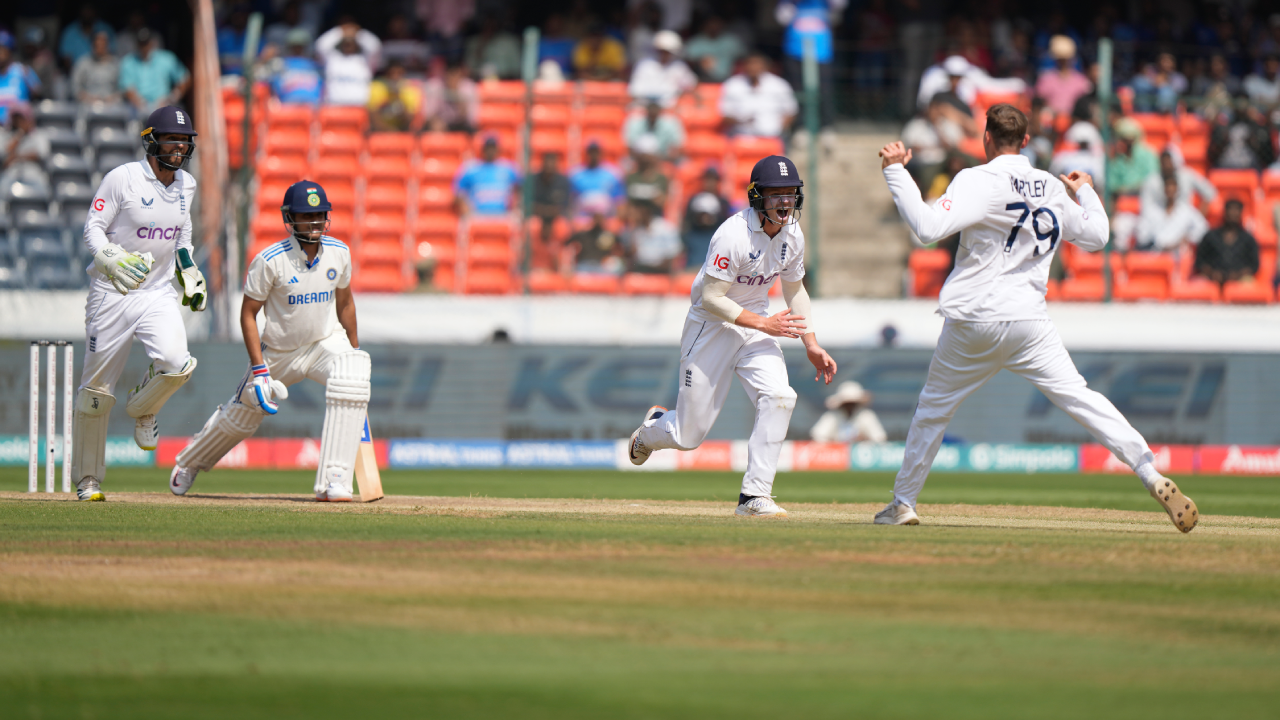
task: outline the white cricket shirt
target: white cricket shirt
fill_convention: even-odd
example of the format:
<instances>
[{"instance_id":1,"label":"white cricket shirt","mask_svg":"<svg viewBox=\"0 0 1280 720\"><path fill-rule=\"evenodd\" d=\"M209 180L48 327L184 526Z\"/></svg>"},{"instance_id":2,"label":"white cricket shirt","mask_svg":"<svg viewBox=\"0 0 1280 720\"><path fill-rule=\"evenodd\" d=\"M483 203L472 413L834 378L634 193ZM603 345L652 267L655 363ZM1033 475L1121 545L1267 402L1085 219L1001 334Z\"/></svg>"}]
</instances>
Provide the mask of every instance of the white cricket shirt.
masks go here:
<instances>
[{"instance_id":1,"label":"white cricket shirt","mask_svg":"<svg viewBox=\"0 0 1280 720\"><path fill-rule=\"evenodd\" d=\"M139 290L146 290L162 286L172 287L176 248L192 248L192 224L190 215L197 184L193 176L183 170L176 171L174 182L166 188L157 178L146 160L124 164L110 171L103 179L88 213L84 229L84 241L91 253L95 253L108 243L119 245L127 252L152 253L155 263ZM94 289L115 291L109 280L99 272L91 261L87 269Z\"/></svg>"},{"instance_id":2,"label":"white cricket shirt","mask_svg":"<svg viewBox=\"0 0 1280 720\"><path fill-rule=\"evenodd\" d=\"M702 308L702 291L706 275L733 283L725 296L747 310L762 315L769 314L768 291L779 276L787 282L800 281L804 276L804 236L798 224L785 225L776 236L771 239L763 230L758 212L749 207L727 219L718 229L712 238L702 272L692 287L690 318L721 323L722 318Z\"/></svg>"},{"instance_id":3,"label":"white cricket shirt","mask_svg":"<svg viewBox=\"0 0 1280 720\"><path fill-rule=\"evenodd\" d=\"M335 289L349 287L352 269L350 250L344 243L328 236L322 236L320 251L309 265L306 253L292 237L265 248L253 259L248 269L244 289L246 297L264 302L265 321L261 331L262 342L273 351L288 352L324 339L332 335L337 325Z\"/></svg>"},{"instance_id":4,"label":"white cricket shirt","mask_svg":"<svg viewBox=\"0 0 1280 720\"><path fill-rule=\"evenodd\" d=\"M952 181L945 194L930 207L922 200L919 189L901 163L884 168L884 174L901 215L923 243L933 243L960 232L955 267L943 286L939 300L940 314L949 319L973 321L1010 321L1048 318L1044 296L1053 253L1063 240L1089 251L1101 250L1108 240L1109 224L1102 204L1092 187L1083 186L1077 194L1081 204L1073 203L1060 179L1032 167L1025 156L1002 155L984 165L960 171Z\"/></svg>"}]
</instances>

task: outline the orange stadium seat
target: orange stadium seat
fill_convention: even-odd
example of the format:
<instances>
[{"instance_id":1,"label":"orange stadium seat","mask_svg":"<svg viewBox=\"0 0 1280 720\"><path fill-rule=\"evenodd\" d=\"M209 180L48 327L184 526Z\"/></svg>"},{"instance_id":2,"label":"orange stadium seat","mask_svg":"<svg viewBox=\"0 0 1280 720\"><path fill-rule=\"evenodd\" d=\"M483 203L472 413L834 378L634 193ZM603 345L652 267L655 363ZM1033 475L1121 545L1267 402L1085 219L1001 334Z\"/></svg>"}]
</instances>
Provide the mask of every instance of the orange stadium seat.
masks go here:
<instances>
[{"instance_id":1,"label":"orange stadium seat","mask_svg":"<svg viewBox=\"0 0 1280 720\"><path fill-rule=\"evenodd\" d=\"M573 102L575 94L574 84L558 82L549 82L541 80L535 80L533 90L534 104L557 104L566 106Z\"/></svg>"},{"instance_id":2,"label":"orange stadium seat","mask_svg":"<svg viewBox=\"0 0 1280 720\"><path fill-rule=\"evenodd\" d=\"M1156 113L1137 113L1129 116L1141 126L1144 132L1146 144L1157 153L1161 152L1170 141L1174 133L1174 122L1172 116Z\"/></svg>"},{"instance_id":3,"label":"orange stadium seat","mask_svg":"<svg viewBox=\"0 0 1280 720\"><path fill-rule=\"evenodd\" d=\"M366 187L364 197L364 206L367 211L377 210L382 211L394 210L403 215L409 205L409 196L408 189L404 181L375 181L370 181Z\"/></svg>"},{"instance_id":4,"label":"orange stadium seat","mask_svg":"<svg viewBox=\"0 0 1280 720\"><path fill-rule=\"evenodd\" d=\"M693 286L698 278L699 273L695 272L685 272L677 275L672 279L670 289L670 294L676 296L690 297L691 295Z\"/></svg>"},{"instance_id":5,"label":"orange stadium seat","mask_svg":"<svg viewBox=\"0 0 1280 720\"><path fill-rule=\"evenodd\" d=\"M624 106L630 104L631 100L628 93L626 83L622 82L592 81L583 81L581 85L582 97L585 104L589 107L593 105L610 104Z\"/></svg>"},{"instance_id":6,"label":"orange stadium seat","mask_svg":"<svg viewBox=\"0 0 1280 720\"><path fill-rule=\"evenodd\" d=\"M264 180L260 183L257 193L257 204L260 214L265 209L278 216L279 211L285 194L292 181L286 180Z\"/></svg>"},{"instance_id":7,"label":"orange stadium seat","mask_svg":"<svg viewBox=\"0 0 1280 720\"><path fill-rule=\"evenodd\" d=\"M477 268L467 272L465 280L465 293L470 294L494 294L499 295L510 294L515 288L511 272L505 269L497 268Z\"/></svg>"},{"instance_id":8,"label":"orange stadium seat","mask_svg":"<svg viewBox=\"0 0 1280 720\"><path fill-rule=\"evenodd\" d=\"M703 106L701 107L686 107L678 110L677 115L684 125L687 133L702 132L719 132L722 119L719 109L713 106Z\"/></svg>"},{"instance_id":9,"label":"orange stadium seat","mask_svg":"<svg viewBox=\"0 0 1280 720\"><path fill-rule=\"evenodd\" d=\"M407 181L414 175L410 159L406 156L373 156L365 166L367 170L367 175L371 180L378 179L389 181L398 181L402 183Z\"/></svg>"},{"instance_id":10,"label":"orange stadium seat","mask_svg":"<svg viewBox=\"0 0 1280 720\"><path fill-rule=\"evenodd\" d=\"M1137 215L1141 213L1141 201L1139 197L1135 195L1122 195L1115 198L1115 213L1127 213Z\"/></svg>"},{"instance_id":11,"label":"orange stadium seat","mask_svg":"<svg viewBox=\"0 0 1280 720\"><path fill-rule=\"evenodd\" d=\"M671 279L670 275L652 274L628 273L623 276L622 283L622 293L629 295L664 295L669 293L671 288Z\"/></svg>"},{"instance_id":12,"label":"orange stadium seat","mask_svg":"<svg viewBox=\"0 0 1280 720\"><path fill-rule=\"evenodd\" d=\"M1219 195L1206 209L1205 214L1211 225L1216 226L1220 223L1225 202L1229 199L1236 199L1243 203L1245 218L1253 216L1256 211L1255 205L1257 193L1260 185L1259 174L1252 170L1216 169L1209 172L1208 179L1219 190Z\"/></svg>"},{"instance_id":13,"label":"orange stadium seat","mask_svg":"<svg viewBox=\"0 0 1280 720\"><path fill-rule=\"evenodd\" d=\"M599 134L620 133L626 119L626 111L621 105L589 105L582 110L579 122L583 134Z\"/></svg>"},{"instance_id":14,"label":"orange stadium seat","mask_svg":"<svg viewBox=\"0 0 1280 720\"><path fill-rule=\"evenodd\" d=\"M1062 281L1060 287L1060 300L1071 302L1100 302L1104 299L1105 291L1104 279L1100 276L1093 276L1086 278L1067 278Z\"/></svg>"},{"instance_id":15,"label":"orange stadium seat","mask_svg":"<svg viewBox=\"0 0 1280 720\"><path fill-rule=\"evenodd\" d=\"M354 292L385 293L399 293L404 291L409 287L404 274L401 270L382 266L373 266L368 268L358 267L352 276L352 287Z\"/></svg>"},{"instance_id":16,"label":"orange stadium seat","mask_svg":"<svg viewBox=\"0 0 1280 720\"><path fill-rule=\"evenodd\" d=\"M312 107L306 105L277 103L273 102L268 104L265 112L268 128L272 131L288 128L310 134L312 123L315 117L315 112Z\"/></svg>"},{"instance_id":17,"label":"orange stadium seat","mask_svg":"<svg viewBox=\"0 0 1280 720\"><path fill-rule=\"evenodd\" d=\"M1046 291L1045 296L1046 302L1055 302L1061 300L1061 285L1059 280L1049 279L1046 283Z\"/></svg>"},{"instance_id":18,"label":"orange stadium seat","mask_svg":"<svg viewBox=\"0 0 1280 720\"><path fill-rule=\"evenodd\" d=\"M465 133L443 133L429 132L421 135L419 139L419 144L424 160L433 158L439 160L452 159L456 162L461 162L467 155L472 142L469 135Z\"/></svg>"},{"instance_id":19,"label":"orange stadium seat","mask_svg":"<svg viewBox=\"0 0 1280 720\"><path fill-rule=\"evenodd\" d=\"M1005 103L1016 106L1025 112L1030 110L1029 98L1024 93L995 91L978 91L975 96L974 107L980 111L975 111L975 115L983 115L986 109L998 104Z\"/></svg>"},{"instance_id":20,"label":"orange stadium seat","mask_svg":"<svg viewBox=\"0 0 1280 720\"><path fill-rule=\"evenodd\" d=\"M938 296L942 286L946 279L951 263L951 256L948 251L940 249L916 249L908 256L908 266L912 273L911 296L929 298Z\"/></svg>"},{"instance_id":21,"label":"orange stadium seat","mask_svg":"<svg viewBox=\"0 0 1280 720\"><path fill-rule=\"evenodd\" d=\"M568 279L558 273L547 270L532 270L528 276L527 281L528 291L533 294L555 294L568 292L570 285Z\"/></svg>"},{"instance_id":22,"label":"orange stadium seat","mask_svg":"<svg viewBox=\"0 0 1280 720\"><path fill-rule=\"evenodd\" d=\"M482 81L478 86L481 104L502 103L521 103L525 100L526 91L524 83L520 81Z\"/></svg>"},{"instance_id":23,"label":"orange stadium seat","mask_svg":"<svg viewBox=\"0 0 1280 720\"><path fill-rule=\"evenodd\" d=\"M466 247L465 253L468 267L500 267L510 269L514 262L516 257L510 242L500 242L485 238L471 238Z\"/></svg>"},{"instance_id":24,"label":"orange stadium seat","mask_svg":"<svg viewBox=\"0 0 1280 720\"><path fill-rule=\"evenodd\" d=\"M370 265L384 265L401 269L406 255L403 238L397 235L374 233L362 237L358 251L359 261L362 267L366 267Z\"/></svg>"},{"instance_id":25,"label":"orange stadium seat","mask_svg":"<svg viewBox=\"0 0 1280 720\"><path fill-rule=\"evenodd\" d=\"M353 214L356 207L356 197L354 187L349 183L342 183L332 182L328 184L320 183L325 189L327 197L335 211L349 215Z\"/></svg>"},{"instance_id":26,"label":"orange stadium seat","mask_svg":"<svg viewBox=\"0 0 1280 720\"><path fill-rule=\"evenodd\" d=\"M1203 278L1196 278L1189 281L1171 284L1168 299L1175 302L1216 303L1221 301L1221 294L1218 284Z\"/></svg>"},{"instance_id":27,"label":"orange stadium seat","mask_svg":"<svg viewBox=\"0 0 1280 720\"><path fill-rule=\"evenodd\" d=\"M530 137L530 147L535 164L540 167L543 154L549 152L556 152L563 158L568 155L569 141L567 134L560 130L535 130Z\"/></svg>"},{"instance_id":28,"label":"orange stadium seat","mask_svg":"<svg viewBox=\"0 0 1280 720\"><path fill-rule=\"evenodd\" d=\"M498 130L515 132L524 121L524 107L519 105L499 104L482 104L479 110L478 123L481 133Z\"/></svg>"},{"instance_id":29,"label":"orange stadium seat","mask_svg":"<svg viewBox=\"0 0 1280 720\"><path fill-rule=\"evenodd\" d=\"M405 232L407 223L403 209L397 211L376 210L366 212L363 219L362 228L366 231L374 231L389 234L401 234Z\"/></svg>"},{"instance_id":30,"label":"orange stadium seat","mask_svg":"<svg viewBox=\"0 0 1280 720\"><path fill-rule=\"evenodd\" d=\"M618 164L626 154L626 146L619 133L602 133L583 134L580 147L584 154L588 145L595 141L600 147L602 156L605 162Z\"/></svg>"},{"instance_id":31,"label":"orange stadium seat","mask_svg":"<svg viewBox=\"0 0 1280 720\"><path fill-rule=\"evenodd\" d=\"M425 157L420 167L418 176L421 180L429 182L452 182L456 177L461 166L461 162L451 156L441 157Z\"/></svg>"},{"instance_id":32,"label":"orange stadium seat","mask_svg":"<svg viewBox=\"0 0 1280 720\"><path fill-rule=\"evenodd\" d=\"M490 137L498 138L498 156L511 161L516 161L521 144L517 132L513 130L499 132L495 131L476 133L473 142L474 155L480 158L485 140Z\"/></svg>"},{"instance_id":33,"label":"orange stadium seat","mask_svg":"<svg viewBox=\"0 0 1280 720\"><path fill-rule=\"evenodd\" d=\"M584 294L607 295L618 294L620 287L620 280L616 275L588 273L584 275L580 273L573 276L570 281L570 290L575 293Z\"/></svg>"},{"instance_id":34,"label":"orange stadium seat","mask_svg":"<svg viewBox=\"0 0 1280 720\"><path fill-rule=\"evenodd\" d=\"M361 134L344 129L342 130L327 130L321 133L318 144L319 154L322 158L351 158L359 163L364 147L364 139Z\"/></svg>"},{"instance_id":35,"label":"orange stadium seat","mask_svg":"<svg viewBox=\"0 0 1280 720\"><path fill-rule=\"evenodd\" d=\"M367 140L369 152L372 158L391 157L402 157L407 160L411 159L415 144L415 138L412 133L392 132L376 132L369 135Z\"/></svg>"},{"instance_id":36,"label":"orange stadium seat","mask_svg":"<svg viewBox=\"0 0 1280 720\"><path fill-rule=\"evenodd\" d=\"M457 269L453 263L435 265L431 283L436 288L448 292L456 292L457 288Z\"/></svg>"},{"instance_id":37,"label":"orange stadium seat","mask_svg":"<svg viewBox=\"0 0 1280 720\"><path fill-rule=\"evenodd\" d=\"M1270 284L1259 281L1252 282L1226 282L1222 289L1222 296L1223 302L1233 304L1269 304L1275 300Z\"/></svg>"},{"instance_id":38,"label":"orange stadium seat","mask_svg":"<svg viewBox=\"0 0 1280 720\"><path fill-rule=\"evenodd\" d=\"M368 129L368 112L363 106L323 106L318 113L318 118L322 131L347 131L363 134Z\"/></svg>"},{"instance_id":39,"label":"orange stadium seat","mask_svg":"<svg viewBox=\"0 0 1280 720\"><path fill-rule=\"evenodd\" d=\"M1164 253L1130 252L1124 256L1125 273L1123 282L1116 282L1113 287L1113 298L1118 301L1165 300L1168 296L1170 285L1170 279L1174 266L1173 257Z\"/></svg>"},{"instance_id":40,"label":"orange stadium seat","mask_svg":"<svg viewBox=\"0 0 1280 720\"><path fill-rule=\"evenodd\" d=\"M736 136L731 140L730 149L734 156L740 160L745 160L752 164L762 158L776 154L783 154L784 150L781 139L772 137L744 136Z\"/></svg>"},{"instance_id":41,"label":"orange stadium seat","mask_svg":"<svg viewBox=\"0 0 1280 720\"><path fill-rule=\"evenodd\" d=\"M298 154L307 155L311 146L311 134L288 128L268 133L264 145L267 155Z\"/></svg>"},{"instance_id":42,"label":"orange stadium seat","mask_svg":"<svg viewBox=\"0 0 1280 720\"><path fill-rule=\"evenodd\" d=\"M568 105L557 103L550 104L535 104L530 113L530 119L535 130L544 130L551 129L565 132L571 123L572 116Z\"/></svg>"},{"instance_id":43,"label":"orange stadium seat","mask_svg":"<svg viewBox=\"0 0 1280 720\"><path fill-rule=\"evenodd\" d=\"M454 204L454 195L452 181L447 182L420 182L418 195L419 211L424 212L438 212L451 210Z\"/></svg>"},{"instance_id":44,"label":"orange stadium seat","mask_svg":"<svg viewBox=\"0 0 1280 720\"><path fill-rule=\"evenodd\" d=\"M1266 171L1261 176L1260 184L1263 194L1264 202L1268 205L1276 201L1280 201L1280 172L1272 171Z\"/></svg>"},{"instance_id":45,"label":"orange stadium seat","mask_svg":"<svg viewBox=\"0 0 1280 720\"><path fill-rule=\"evenodd\" d=\"M700 160L718 165L722 163L728 147L728 142L723 135L708 133L697 133L687 136L685 148L685 154L691 160Z\"/></svg>"},{"instance_id":46,"label":"orange stadium seat","mask_svg":"<svg viewBox=\"0 0 1280 720\"><path fill-rule=\"evenodd\" d=\"M308 173L309 167L304 154L272 154L256 166L258 177L264 181L276 181L291 184L305 178Z\"/></svg>"}]
</instances>

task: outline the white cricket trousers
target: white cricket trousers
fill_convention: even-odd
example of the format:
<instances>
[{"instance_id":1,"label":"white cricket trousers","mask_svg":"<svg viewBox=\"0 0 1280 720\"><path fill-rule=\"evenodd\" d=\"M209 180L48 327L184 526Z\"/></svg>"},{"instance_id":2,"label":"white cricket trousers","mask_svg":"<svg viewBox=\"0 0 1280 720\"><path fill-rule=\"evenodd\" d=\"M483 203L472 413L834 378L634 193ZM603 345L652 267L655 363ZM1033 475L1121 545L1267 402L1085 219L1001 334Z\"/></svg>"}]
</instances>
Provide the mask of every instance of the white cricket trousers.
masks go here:
<instances>
[{"instance_id":1,"label":"white cricket trousers","mask_svg":"<svg viewBox=\"0 0 1280 720\"><path fill-rule=\"evenodd\" d=\"M1001 369L1007 369L1029 380L1055 404L1083 426L1112 453L1134 469L1154 459L1144 439L1104 395L1089 389L1075 366L1050 320L975 322L947 319L932 359L927 379L908 432L904 461L895 481L894 494L898 501L914 507L940 445L945 429L962 402Z\"/></svg>"},{"instance_id":2,"label":"white cricket trousers","mask_svg":"<svg viewBox=\"0 0 1280 720\"><path fill-rule=\"evenodd\" d=\"M103 290L95 285L88 294L86 305L86 349L80 388L89 387L114 395L115 386L127 362L132 343L135 337L139 340L158 371L164 373L179 373L190 358L185 327L176 290L169 283L145 290L135 290L124 296L114 289Z\"/></svg>"},{"instance_id":3,"label":"white cricket trousers","mask_svg":"<svg viewBox=\"0 0 1280 720\"><path fill-rule=\"evenodd\" d=\"M645 426L640 432L640 441L650 448L692 450L702 443L722 409L735 374L756 409L756 417L748 443L748 464L740 492L750 496L770 496L783 443L797 396L790 386L784 358L778 341L767 334L721 321L704 321L691 318L686 321L681 342L680 386L675 409Z\"/></svg>"}]
</instances>

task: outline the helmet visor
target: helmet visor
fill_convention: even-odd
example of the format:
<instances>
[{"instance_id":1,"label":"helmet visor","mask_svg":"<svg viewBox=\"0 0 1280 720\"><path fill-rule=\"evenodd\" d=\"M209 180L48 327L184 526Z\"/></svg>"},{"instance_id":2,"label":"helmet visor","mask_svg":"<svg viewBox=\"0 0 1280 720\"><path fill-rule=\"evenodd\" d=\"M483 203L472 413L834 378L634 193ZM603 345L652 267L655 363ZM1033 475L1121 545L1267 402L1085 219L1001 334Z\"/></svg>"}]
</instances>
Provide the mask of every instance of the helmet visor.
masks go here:
<instances>
[{"instance_id":1,"label":"helmet visor","mask_svg":"<svg viewBox=\"0 0 1280 720\"><path fill-rule=\"evenodd\" d=\"M779 225L786 225L797 221L802 203L802 196L796 192L787 194L767 195L763 197L763 206L766 217L772 222Z\"/></svg>"}]
</instances>

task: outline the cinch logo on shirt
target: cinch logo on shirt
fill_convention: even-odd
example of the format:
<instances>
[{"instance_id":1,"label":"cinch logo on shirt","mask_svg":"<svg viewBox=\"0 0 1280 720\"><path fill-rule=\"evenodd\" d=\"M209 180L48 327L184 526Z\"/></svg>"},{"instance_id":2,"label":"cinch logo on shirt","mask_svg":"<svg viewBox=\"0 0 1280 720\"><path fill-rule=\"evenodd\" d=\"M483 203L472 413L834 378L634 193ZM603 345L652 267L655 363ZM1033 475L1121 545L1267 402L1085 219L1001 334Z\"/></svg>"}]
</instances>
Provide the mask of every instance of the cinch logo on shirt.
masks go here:
<instances>
[{"instance_id":1,"label":"cinch logo on shirt","mask_svg":"<svg viewBox=\"0 0 1280 720\"><path fill-rule=\"evenodd\" d=\"M298 305L328 302L332 299L332 291L323 291L321 292L304 293L296 295L288 295L288 305Z\"/></svg>"},{"instance_id":2,"label":"cinch logo on shirt","mask_svg":"<svg viewBox=\"0 0 1280 720\"><path fill-rule=\"evenodd\" d=\"M150 227L137 229L136 235L140 239L172 239L177 237L181 230L181 226L175 226L168 228L156 228L153 223Z\"/></svg>"},{"instance_id":3,"label":"cinch logo on shirt","mask_svg":"<svg viewBox=\"0 0 1280 720\"><path fill-rule=\"evenodd\" d=\"M750 276L738 275L736 279L736 283L750 285L767 285L772 283L779 273L776 272L769 275L756 275Z\"/></svg>"}]
</instances>

